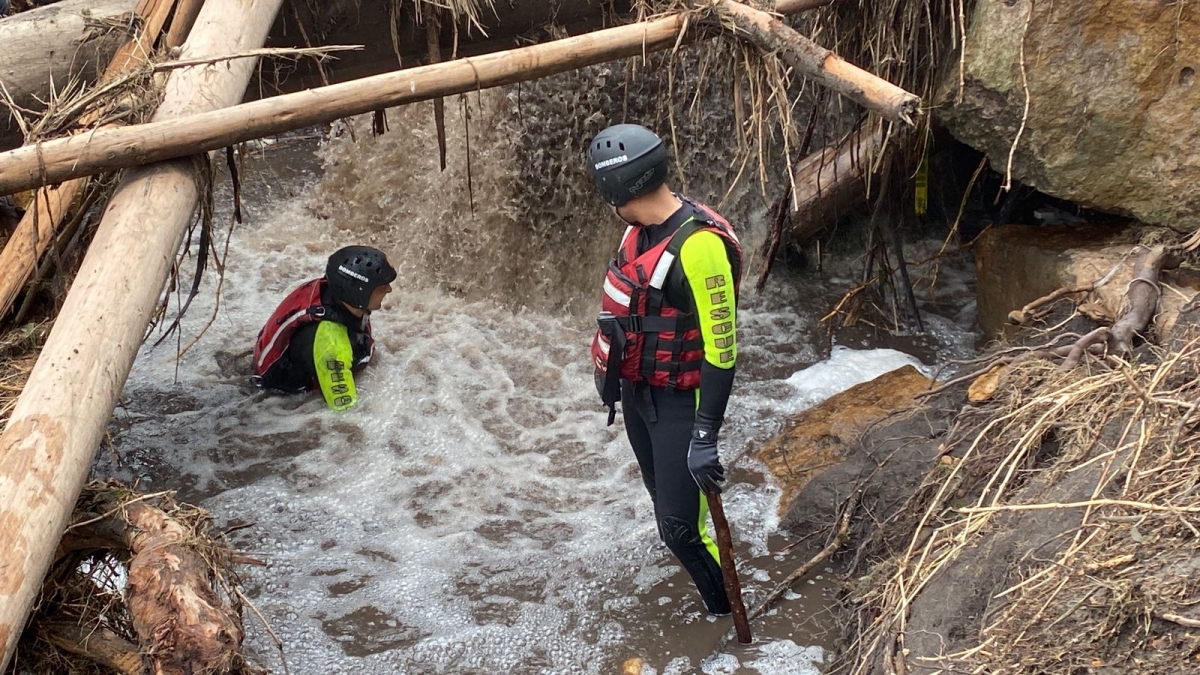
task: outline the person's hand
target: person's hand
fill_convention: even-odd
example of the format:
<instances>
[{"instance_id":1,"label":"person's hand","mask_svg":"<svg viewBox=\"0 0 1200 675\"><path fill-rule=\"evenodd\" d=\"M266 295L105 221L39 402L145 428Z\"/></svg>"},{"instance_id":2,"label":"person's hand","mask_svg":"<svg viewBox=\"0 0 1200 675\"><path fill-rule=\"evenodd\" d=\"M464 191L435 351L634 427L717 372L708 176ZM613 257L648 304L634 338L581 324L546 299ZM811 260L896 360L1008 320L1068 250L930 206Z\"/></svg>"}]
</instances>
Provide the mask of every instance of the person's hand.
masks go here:
<instances>
[{"instance_id":1,"label":"person's hand","mask_svg":"<svg viewBox=\"0 0 1200 675\"><path fill-rule=\"evenodd\" d=\"M719 458L717 442L717 431L710 425L697 421L694 427L687 457L687 466L694 480L703 492L708 493L719 494L725 479L725 472Z\"/></svg>"}]
</instances>

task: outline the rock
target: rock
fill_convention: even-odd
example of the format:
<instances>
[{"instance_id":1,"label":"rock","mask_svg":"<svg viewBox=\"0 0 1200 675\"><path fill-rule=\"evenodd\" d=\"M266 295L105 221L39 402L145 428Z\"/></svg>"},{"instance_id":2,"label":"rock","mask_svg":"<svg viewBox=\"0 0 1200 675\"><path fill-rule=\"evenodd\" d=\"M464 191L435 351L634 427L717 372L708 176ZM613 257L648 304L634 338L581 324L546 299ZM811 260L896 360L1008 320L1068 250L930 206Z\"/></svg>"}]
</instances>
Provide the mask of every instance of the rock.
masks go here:
<instances>
[{"instance_id":1,"label":"rock","mask_svg":"<svg viewBox=\"0 0 1200 675\"><path fill-rule=\"evenodd\" d=\"M1075 295L1072 299L1101 307L1087 307L1087 315L1104 323L1105 316L1118 317L1141 250L1132 253L1141 233L1134 229L1099 226L1044 226L1007 225L989 229L977 240L975 258L978 280L976 290L979 322L985 336L993 337L1005 331L1009 313L1060 288L1075 287L1101 279L1115 266L1120 266L1111 280L1092 293ZM1200 273L1182 268L1163 273L1164 290L1154 324L1160 335L1167 335L1178 316L1180 306L1200 290Z\"/></svg>"},{"instance_id":2,"label":"rock","mask_svg":"<svg viewBox=\"0 0 1200 675\"><path fill-rule=\"evenodd\" d=\"M761 447L755 454L770 470L782 492L779 507L781 518L791 510L799 495L811 480L849 457L862 434L872 425L891 413L910 406L916 394L929 387L930 381L913 366L905 366L851 388L789 418L781 432Z\"/></svg>"},{"instance_id":3,"label":"rock","mask_svg":"<svg viewBox=\"0 0 1200 675\"><path fill-rule=\"evenodd\" d=\"M991 399L999 387L1005 373L1005 366L995 366L974 380L968 389L968 400L973 403L980 403Z\"/></svg>"},{"instance_id":4,"label":"rock","mask_svg":"<svg viewBox=\"0 0 1200 675\"><path fill-rule=\"evenodd\" d=\"M1005 172L1011 146L1021 124L1026 101L1020 57L1023 35L1029 111L1012 166L1013 178L1047 193L1090 207L1133 216L1143 221L1190 232L1200 226L1200 138L1200 39L1200 8L1158 0L1057 0L1050 2L1009 0L975 3L963 59L965 86L959 101L959 68L950 68L940 92L939 114L954 136L986 153L996 171Z\"/></svg>"}]
</instances>

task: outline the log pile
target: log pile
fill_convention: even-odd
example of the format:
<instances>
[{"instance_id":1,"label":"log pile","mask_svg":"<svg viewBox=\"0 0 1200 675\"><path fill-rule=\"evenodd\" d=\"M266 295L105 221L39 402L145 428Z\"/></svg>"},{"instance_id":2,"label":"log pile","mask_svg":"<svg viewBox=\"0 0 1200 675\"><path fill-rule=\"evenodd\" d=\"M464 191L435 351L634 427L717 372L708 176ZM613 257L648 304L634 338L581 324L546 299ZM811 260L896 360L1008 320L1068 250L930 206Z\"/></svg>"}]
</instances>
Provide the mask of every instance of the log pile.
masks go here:
<instances>
[{"instance_id":1,"label":"log pile","mask_svg":"<svg viewBox=\"0 0 1200 675\"><path fill-rule=\"evenodd\" d=\"M54 327L0 438L0 492L8 497L0 507L0 541L7 543L0 560L5 575L0 587L0 643L4 644L3 665L8 663L49 565L135 356L199 198L192 163L186 160L128 171L113 196ZM182 58L209 58L261 47L282 0L207 0L182 50ZM244 59L227 64L198 66L171 73L155 119L184 116L231 105L241 99L256 60ZM62 396L63 392L85 392L88 396Z\"/></svg>"}]
</instances>

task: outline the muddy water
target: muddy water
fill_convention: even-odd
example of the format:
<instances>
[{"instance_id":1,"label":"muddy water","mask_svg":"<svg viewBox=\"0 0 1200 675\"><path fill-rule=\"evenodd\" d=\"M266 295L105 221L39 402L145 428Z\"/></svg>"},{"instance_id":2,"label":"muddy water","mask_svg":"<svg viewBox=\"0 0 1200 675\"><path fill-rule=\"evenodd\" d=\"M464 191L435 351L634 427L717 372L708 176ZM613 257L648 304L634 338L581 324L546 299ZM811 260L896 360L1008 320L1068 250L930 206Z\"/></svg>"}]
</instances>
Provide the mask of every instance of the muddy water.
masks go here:
<instances>
[{"instance_id":1,"label":"muddy water","mask_svg":"<svg viewBox=\"0 0 1200 675\"><path fill-rule=\"evenodd\" d=\"M112 425L118 460L103 456L96 472L139 480L143 490L170 488L211 510L223 526L246 525L231 536L235 545L267 561L246 571L249 594L282 642L291 673L611 673L630 657L645 657L644 673L818 673L830 636L828 571L818 571L757 627L757 643L712 656L712 646L731 621L706 617L689 581L656 537L651 507L619 422L608 428L594 390L587 351L590 323L585 317L528 309L506 298L459 297L405 273L408 249L396 243L388 252L401 264L401 279L374 321L378 352L359 384L363 404L346 414L329 413L317 396L270 396L248 387L249 352L260 325L287 290L319 273L328 252L356 238L305 206L314 200L336 202L338 194L323 190L311 140L297 139L259 152L246 166L245 224L233 228L220 306L214 309L216 275L209 275L177 340L141 352ZM925 364L969 348L956 317L934 318L935 332L906 342L915 357L859 337L833 348L818 324L820 313L847 283L780 271L762 296L748 295L741 306L742 360L721 449L727 460L778 430L783 416L904 363ZM734 465L725 503L735 534L744 588L751 603L804 561L779 551L801 534L778 531L777 491L749 459ZM251 619L247 643L262 663L282 672L270 635ZM462 260L461 278L495 274L497 260ZM228 223L227 191L223 184L217 223ZM179 360L175 357L213 318L203 335Z\"/></svg>"}]
</instances>

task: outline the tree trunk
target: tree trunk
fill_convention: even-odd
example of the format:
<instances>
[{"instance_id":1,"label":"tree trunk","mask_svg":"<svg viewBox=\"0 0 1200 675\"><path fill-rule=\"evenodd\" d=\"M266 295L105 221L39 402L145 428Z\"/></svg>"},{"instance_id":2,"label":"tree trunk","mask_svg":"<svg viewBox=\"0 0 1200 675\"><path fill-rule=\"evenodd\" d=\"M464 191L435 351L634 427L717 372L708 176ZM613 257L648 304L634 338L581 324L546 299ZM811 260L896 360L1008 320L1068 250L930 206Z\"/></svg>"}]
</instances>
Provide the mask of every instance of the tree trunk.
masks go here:
<instances>
[{"instance_id":1,"label":"tree trunk","mask_svg":"<svg viewBox=\"0 0 1200 675\"><path fill-rule=\"evenodd\" d=\"M81 136L48 141L37 147L24 147L0 155L0 194L99 172L134 166L197 153L379 109L538 78L616 59L674 47L687 23L685 15L676 15L529 47L415 68L248 103L225 110L116 129L103 129ZM854 85L866 92L890 91L895 87L864 71L856 71ZM836 77L827 70L828 58L814 66L821 82Z\"/></svg>"},{"instance_id":2,"label":"tree trunk","mask_svg":"<svg viewBox=\"0 0 1200 675\"><path fill-rule=\"evenodd\" d=\"M0 670L7 664L82 486L153 310L157 304L198 199L198 188L190 161L182 160L129 171L115 193L54 327L0 438L0 543L0 642L5 646ZM202 58L260 47L283 0L207 0L183 49L183 58ZM242 98L256 60L243 59L230 63L192 67L171 73L156 121L229 106Z\"/></svg>"},{"instance_id":3,"label":"tree trunk","mask_svg":"<svg viewBox=\"0 0 1200 675\"><path fill-rule=\"evenodd\" d=\"M78 197L85 193L90 178L85 177L40 190L0 254L0 326L18 294L35 270L38 262L54 238L61 224L65 222ZM157 38L164 29L172 9L176 4L175 0L141 0L136 9L143 28L117 50L105 71L102 81L113 80L146 61ZM101 116L98 111L84 116L80 121L80 125L89 125Z\"/></svg>"},{"instance_id":4,"label":"tree trunk","mask_svg":"<svg viewBox=\"0 0 1200 675\"><path fill-rule=\"evenodd\" d=\"M801 244L820 234L830 223L865 201L867 195L863 183L863 179L880 146L882 135L880 131L869 134L860 131L842 143L828 146L806 157L795 168L795 193L793 202L796 206L791 218L792 226L787 236L793 243Z\"/></svg>"},{"instance_id":5,"label":"tree trunk","mask_svg":"<svg viewBox=\"0 0 1200 675\"><path fill-rule=\"evenodd\" d=\"M51 81L60 89L74 78L86 83L93 81L118 48L133 32L133 19L138 0L64 0L27 11L0 20L0 80L16 105L37 113L45 109L41 101L49 98ZM7 106L0 105L0 147L9 148L19 146L23 140L20 129Z\"/></svg>"}]
</instances>

